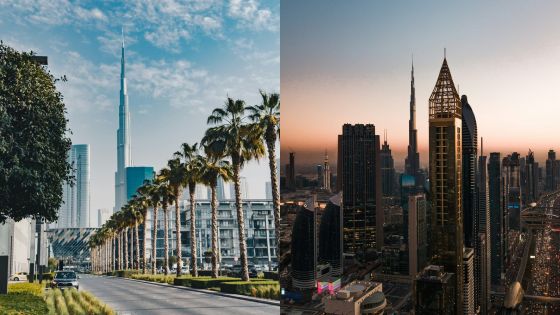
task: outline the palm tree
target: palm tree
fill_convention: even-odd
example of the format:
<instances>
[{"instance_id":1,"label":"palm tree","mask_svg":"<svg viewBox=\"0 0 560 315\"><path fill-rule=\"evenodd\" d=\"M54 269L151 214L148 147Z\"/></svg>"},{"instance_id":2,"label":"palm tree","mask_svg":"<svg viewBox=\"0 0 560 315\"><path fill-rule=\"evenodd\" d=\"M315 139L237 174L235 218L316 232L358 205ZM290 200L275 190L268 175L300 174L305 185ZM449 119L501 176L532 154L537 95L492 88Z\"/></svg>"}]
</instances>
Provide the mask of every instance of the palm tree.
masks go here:
<instances>
[{"instance_id":1,"label":"palm tree","mask_svg":"<svg viewBox=\"0 0 560 315\"><path fill-rule=\"evenodd\" d=\"M143 219L143 215L139 203L139 198L135 194L130 201L130 207L132 211L134 226L135 250L135 268L138 272L140 269L140 258L139 225Z\"/></svg>"},{"instance_id":2,"label":"palm tree","mask_svg":"<svg viewBox=\"0 0 560 315\"><path fill-rule=\"evenodd\" d=\"M141 212L143 228L142 257L142 273L146 275L147 255L146 251L147 229L147 220L148 210L150 202L149 187L150 189L150 181L146 180L142 186L137 189L138 196L137 201L138 206Z\"/></svg>"},{"instance_id":3,"label":"palm tree","mask_svg":"<svg viewBox=\"0 0 560 315\"><path fill-rule=\"evenodd\" d=\"M277 175L276 154L276 142L280 135L280 95L277 93L268 94L260 90L262 101L261 105L251 106L246 109L250 112L250 119L257 124L262 132L263 139L267 145L270 172L275 224L276 254L280 256L280 200Z\"/></svg>"},{"instance_id":4,"label":"palm tree","mask_svg":"<svg viewBox=\"0 0 560 315\"><path fill-rule=\"evenodd\" d=\"M184 164L180 161L180 153L176 153L176 157L168 161L168 165L165 172L162 173L167 181L170 190L173 196L173 202L175 205L175 218L176 240L176 252L177 262L176 275L180 277L182 269L181 231L180 218L180 206L179 202L186 180L186 176Z\"/></svg>"},{"instance_id":5,"label":"palm tree","mask_svg":"<svg viewBox=\"0 0 560 315\"><path fill-rule=\"evenodd\" d=\"M169 169L165 168L161 170L158 176L162 182L158 186L161 199L161 203L164 214L164 271L165 275L169 275L169 250L168 233L169 235L168 226L168 206L174 199L173 195L168 182L165 178L168 178Z\"/></svg>"},{"instance_id":6,"label":"palm tree","mask_svg":"<svg viewBox=\"0 0 560 315\"><path fill-rule=\"evenodd\" d=\"M212 277L215 278L219 277L218 270L218 229L217 208L218 204L216 192L217 183L220 178L226 182L230 180L233 176L233 171L229 162L216 157L211 156L209 157L200 157L202 166L201 169L201 179L203 183L211 188L211 216L212 228L211 226L212 234Z\"/></svg>"},{"instance_id":7,"label":"palm tree","mask_svg":"<svg viewBox=\"0 0 560 315\"><path fill-rule=\"evenodd\" d=\"M235 191L240 253L240 258L242 270L242 279L248 282L249 276L247 258L247 251L245 231L244 215L242 205L240 186L240 173L241 169L248 160L257 159L264 155L264 147L260 138L260 133L256 130L255 126L246 122L247 118L245 115L245 102L241 100L234 100L229 97L225 103L224 108L216 108L208 118L206 123L217 125L208 129L202 141L207 155L218 157L223 157L227 156L231 159L233 170L233 179Z\"/></svg>"},{"instance_id":8,"label":"palm tree","mask_svg":"<svg viewBox=\"0 0 560 315\"><path fill-rule=\"evenodd\" d=\"M190 212L190 234L191 264L191 276L198 277L197 258L197 249L196 226L195 198L196 186L200 179L200 173L201 161L198 157L198 144L196 143L192 146L187 143L183 143L181 147L183 149L179 153L184 160L185 179L189 190Z\"/></svg>"},{"instance_id":9,"label":"palm tree","mask_svg":"<svg viewBox=\"0 0 560 315\"><path fill-rule=\"evenodd\" d=\"M153 209L153 217L152 240L152 249L151 260L152 274L156 274L157 250L157 242L158 220L158 211L161 204L161 200L160 187L161 182L159 178L156 178L153 183L149 185L147 189L149 197L149 202Z\"/></svg>"}]
</instances>

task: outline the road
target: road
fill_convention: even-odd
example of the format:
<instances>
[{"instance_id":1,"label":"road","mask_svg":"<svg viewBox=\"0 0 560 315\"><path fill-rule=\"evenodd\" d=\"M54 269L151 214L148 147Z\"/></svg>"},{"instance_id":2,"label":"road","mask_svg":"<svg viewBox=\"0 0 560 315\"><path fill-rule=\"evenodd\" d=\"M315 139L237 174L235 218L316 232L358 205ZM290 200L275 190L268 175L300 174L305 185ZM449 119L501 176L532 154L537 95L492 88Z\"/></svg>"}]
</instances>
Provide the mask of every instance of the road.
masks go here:
<instances>
[{"instance_id":1,"label":"road","mask_svg":"<svg viewBox=\"0 0 560 315\"><path fill-rule=\"evenodd\" d=\"M80 282L80 290L87 290L114 309L120 315L155 314L164 314L168 315L179 314L225 314L231 315L238 314L279 314L279 306L277 306L199 292L191 291L173 287L169 287L117 278L86 275L81 275Z\"/></svg>"}]
</instances>

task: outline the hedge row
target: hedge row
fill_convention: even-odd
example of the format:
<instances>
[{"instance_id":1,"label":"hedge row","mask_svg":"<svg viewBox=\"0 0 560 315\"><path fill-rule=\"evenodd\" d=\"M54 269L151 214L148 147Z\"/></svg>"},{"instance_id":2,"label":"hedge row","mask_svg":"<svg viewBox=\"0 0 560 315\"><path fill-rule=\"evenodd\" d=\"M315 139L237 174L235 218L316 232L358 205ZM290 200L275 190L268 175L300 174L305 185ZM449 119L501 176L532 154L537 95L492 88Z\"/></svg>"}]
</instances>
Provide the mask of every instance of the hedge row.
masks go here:
<instances>
[{"instance_id":1,"label":"hedge row","mask_svg":"<svg viewBox=\"0 0 560 315\"><path fill-rule=\"evenodd\" d=\"M155 275L149 274L134 274L130 275L130 279L135 279L154 282L163 283L173 284L174 283L175 275L167 275L159 274Z\"/></svg>"},{"instance_id":2,"label":"hedge row","mask_svg":"<svg viewBox=\"0 0 560 315\"><path fill-rule=\"evenodd\" d=\"M277 299L279 298L280 286L278 281L266 280L257 280L255 281L242 281L220 282L220 288L221 292L226 293L238 294L247 295L258 297L272 298Z\"/></svg>"},{"instance_id":3,"label":"hedge row","mask_svg":"<svg viewBox=\"0 0 560 315\"><path fill-rule=\"evenodd\" d=\"M190 285L192 288L205 289L213 287L219 287L221 283L226 282L239 281L242 279L238 278L228 277L208 278L204 278L198 277L200 278L192 278L190 281Z\"/></svg>"}]
</instances>

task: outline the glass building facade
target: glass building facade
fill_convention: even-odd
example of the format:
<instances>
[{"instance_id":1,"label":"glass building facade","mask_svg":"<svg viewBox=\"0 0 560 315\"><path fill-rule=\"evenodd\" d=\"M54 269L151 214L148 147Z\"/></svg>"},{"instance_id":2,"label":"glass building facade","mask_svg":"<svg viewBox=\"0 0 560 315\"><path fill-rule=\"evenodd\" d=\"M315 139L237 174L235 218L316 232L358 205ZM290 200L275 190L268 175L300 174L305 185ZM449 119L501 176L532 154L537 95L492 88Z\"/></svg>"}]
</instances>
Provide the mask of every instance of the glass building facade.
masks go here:
<instances>
[{"instance_id":1,"label":"glass building facade","mask_svg":"<svg viewBox=\"0 0 560 315\"><path fill-rule=\"evenodd\" d=\"M146 180L150 181L154 179L154 175L155 175L153 167L136 166L134 167L126 167L126 188L127 200L130 200L132 196L136 194L139 187L143 185Z\"/></svg>"}]
</instances>

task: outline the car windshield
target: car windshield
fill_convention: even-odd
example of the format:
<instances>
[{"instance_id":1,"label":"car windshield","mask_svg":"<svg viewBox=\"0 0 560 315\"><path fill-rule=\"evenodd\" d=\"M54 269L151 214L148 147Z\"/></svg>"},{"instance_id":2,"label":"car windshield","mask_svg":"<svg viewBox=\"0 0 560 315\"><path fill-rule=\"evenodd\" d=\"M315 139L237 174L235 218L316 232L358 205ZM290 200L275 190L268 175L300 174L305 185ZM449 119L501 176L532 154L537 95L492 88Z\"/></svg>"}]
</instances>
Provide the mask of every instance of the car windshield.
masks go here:
<instances>
[{"instance_id":1,"label":"car windshield","mask_svg":"<svg viewBox=\"0 0 560 315\"><path fill-rule=\"evenodd\" d=\"M57 272L55 278L56 279L76 279L76 273L74 272Z\"/></svg>"}]
</instances>

